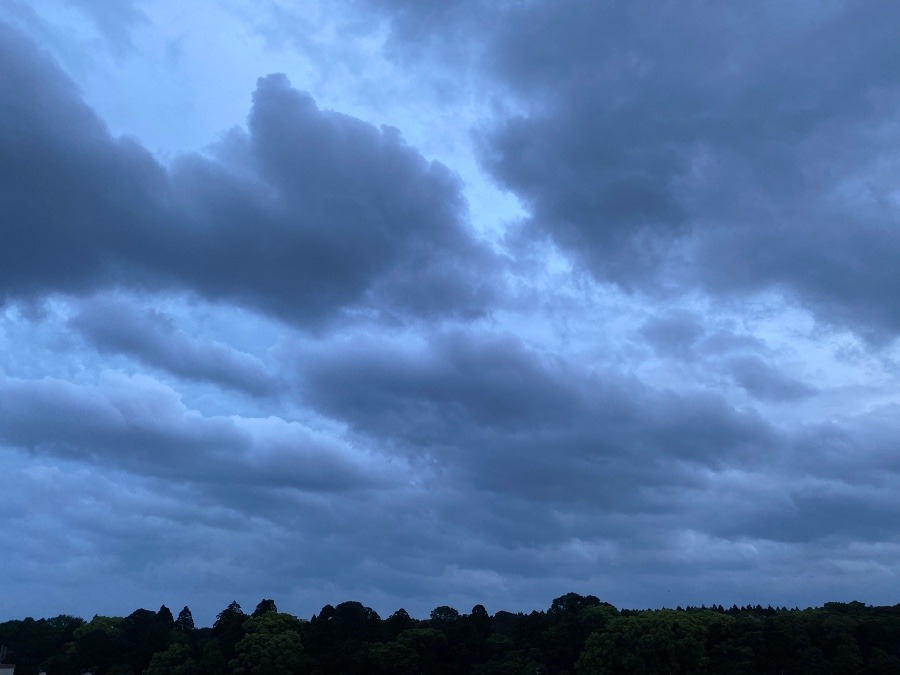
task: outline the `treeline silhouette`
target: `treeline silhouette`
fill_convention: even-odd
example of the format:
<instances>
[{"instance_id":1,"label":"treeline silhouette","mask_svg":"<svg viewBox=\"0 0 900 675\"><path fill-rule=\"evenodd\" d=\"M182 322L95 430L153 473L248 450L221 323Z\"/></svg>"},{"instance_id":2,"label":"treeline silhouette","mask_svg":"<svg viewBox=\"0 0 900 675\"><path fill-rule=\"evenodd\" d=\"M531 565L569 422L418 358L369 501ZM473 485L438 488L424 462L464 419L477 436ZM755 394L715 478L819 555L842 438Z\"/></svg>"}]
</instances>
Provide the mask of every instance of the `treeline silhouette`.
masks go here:
<instances>
[{"instance_id":1,"label":"treeline silhouette","mask_svg":"<svg viewBox=\"0 0 900 675\"><path fill-rule=\"evenodd\" d=\"M537 673L836 673L900 673L900 605L873 608L858 602L830 603L815 609L721 606L650 610L621 610L592 596L570 593L554 599L549 609L528 614L499 611L492 616L479 604L466 615L449 606L436 607L427 620L415 620L402 608L383 620L374 610L354 601L326 606L308 621L278 610L274 601L266 598L248 616L235 601L219 613L212 628L196 628L187 606L176 617L164 605L156 612L140 608L126 617L96 616L89 621L66 615L37 620L30 618L0 623L0 645L7 646L6 663L16 663L16 675L59 675L92 671L95 675L350 674L427 674L530 675Z\"/></svg>"}]
</instances>

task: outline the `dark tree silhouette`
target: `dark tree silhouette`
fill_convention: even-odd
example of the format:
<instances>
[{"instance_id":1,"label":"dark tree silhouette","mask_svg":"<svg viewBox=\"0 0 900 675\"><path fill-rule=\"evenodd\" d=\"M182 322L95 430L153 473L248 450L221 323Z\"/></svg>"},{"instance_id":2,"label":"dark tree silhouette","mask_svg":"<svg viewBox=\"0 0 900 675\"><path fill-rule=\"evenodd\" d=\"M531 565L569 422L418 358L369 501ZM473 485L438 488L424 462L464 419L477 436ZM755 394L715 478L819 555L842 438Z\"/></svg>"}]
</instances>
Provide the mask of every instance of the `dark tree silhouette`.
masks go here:
<instances>
[{"instance_id":1,"label":"dark tree silhouette","mask_svg":"<svg viewBox=\"0 0 900 675\"><path fill-rule=\"evenodd\" d=\"M459 612L452 607L444 605L437 607L431 611L430 616L431 621L436 624L444 624L452 622L459 618Z\"/></svg>"},{"instance_id":2,"label":"dark tree silhouette","mask_svg":"<svg viewBox=\"0 0 900 675\"><path fill-rule=\"evenodd\" d=\"M247 617L235 601L219 614L212 628L195 629L189 608L185 607L174 621L165 606L156 612L140 608L126 617L95 616L89 623L72 617L0 622L0 644L9 645L9 658L24 675L63 675L85 671L123 675L218 675L262 673L374 675L457 674L492 675L542 672L592 674L632 672L648 673L702 672L753 673L900 673L900 607L869 607L861 603L829 603L818 609L790 610L756 604L725 610L723 605L642 611L618 609L593 597L570 593L555 599L549 610L527 614L500 611L491 617L481 604L464 616L444 604L434 610L431 620L416 620L400 609L382 622L375 611L355 601L326 606L309 622L275 610L272 600L261 601L255 617Z\"/></svg>"},{"instance_id":3,"label":"dark tree silhouette","mask_svg":"<svg viewBox=\"0 0 900 675\"><path fill-rule=\"evenodd\" d=\"M235 657L235 646L244 636L243 625L248 617L242 610L240 605L234 600L223 611L218 614L211 633L217 640L223 656L227 662Z\"/></svg>"},{"instance_id":4,"label":"dark tree silhouette","mask_svg":"<svg viewBox=\"0 0 900 675\"><path fill-rule=\"evenodd\" d=\"M275 601L271 599L263 599L257 605L251 616L255 618L267 613L277 613L278 611Z\"/></svg>"},{"instance_id":5,"label":"dark tree silhouette","mask_svg":"<svg viewBox=\"0 0 900 675\"><path fill-rule=\"evenodd\" d=\"M157 613L157 618L159 622L168 627L172 627L174 623L174 618L172 613L166 605L162 605Z\"/></svg>"},{"instance_id":6,"label":"dark tree silhouette","mask_svg":"<svg viewBox=\"0 0 900 675\"><path fill-rule=\"evenodd\" d=\"M186 605L180 612L174 623L174 628L179 631L188 633L194 630L194 621L190 610Z\"/></svg>"}]
</instances>

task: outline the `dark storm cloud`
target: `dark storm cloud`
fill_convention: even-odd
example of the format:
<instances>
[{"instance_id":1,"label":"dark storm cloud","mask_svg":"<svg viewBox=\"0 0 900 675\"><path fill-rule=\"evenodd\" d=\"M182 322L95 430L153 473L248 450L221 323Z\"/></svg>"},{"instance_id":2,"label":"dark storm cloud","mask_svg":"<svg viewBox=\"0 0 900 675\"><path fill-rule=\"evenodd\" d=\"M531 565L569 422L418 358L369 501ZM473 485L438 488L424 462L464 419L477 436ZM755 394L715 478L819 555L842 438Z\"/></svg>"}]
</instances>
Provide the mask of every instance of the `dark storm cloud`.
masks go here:
<instances>
[{"instance_id":1,"label":"dark storm cloud","mask_svg":"<svg viewBox=\"0 0 900 675\"><path fill-rule=\"evenodd\" d=\"M291 88L283 75L261 78L255 91L248 132L234 130L214 148L214 157L187 156L168 171L134 141L113 139L98 118L80 101L71 83L50 61L13 32L3 28L0 38L0 189L5 224L0 238L0 294L8 298L51 291L78 292L110 284L185 288L210 298L242 303L299 322L320 321L346 306L372 303L388 313L480 313L491 294L491 255L471 238L465 222L466 211L459 180L439 163L430 163L404 144L396 130L375 128L351 117L318 109L310 97Z\"/></svg>"},{"instance_id":2,"label":"dark storm cloud","mask_svg":"<svg viewBox=\"0 0 900 675\"><path fill-rule=\"evenodd\" d=\"M149 256L160 246L150 234L160 215L159 196L166 188L165 174L148 153L129 141L111 139L101 121L79 101L72 83L43 55L14 32L0 26L0 195L4 224L0 234L0 294L7 296L54 289L77 290L112 272L116 259L144 249Z\"/></svg>"},{"instance_id":3,"label":"dark storm cloud","mask_svg":"<svg viewBox=\"0 0 900 675\"><path fill-rule=\"evenodd\" d=\"M484 154L486 165L502 183L519 194L532 211L532 226L549 232L565 248L583 259L598 275L629 284L648 276L659 262L669 243L689 230L688 209L674 184L685 170L691 137L691 115L699 105L708 76L701 73L700 91L682 91L684 77L674 78L681 66L688 73L717 50L693 38L706 33L704 26L673 5L594 3L534 4L520 12L510 12L510 25L499 33L491 59L501 79L523 98L526 114L505 120L486 139Z\"/></svg>"},{"instance_id":4,"label":"dark storm cloud","mask_svg":"<svg viewBox=\"0 0 900 675\"><path fill-rule=\"evenodd\" d=\"M442 165L428 162L404 145L396 129L378 129L348 116L318 110L309 95L291 89L285 77L276 75L259 80L247 134L236 130L217 147L218 163L195 156L184 161L174 172L180 198L199 222L198 240L217 254L203 258L187 255L180 258L181 273L211 294L233 296L253 304L267 305L278 314L325 314L337 307L366 297L384 308L431 313L480 311L490 289L478 272L487 270L492 261L488 253L472 241L462 221L465 210L460 181Z\"/></svg>"},{"instance_id":5,"label":"dark storm cloud","mask_svg":"<svg viewBox=\"0 0 900 675\"><path fill-rule=\"evenodd\" d=\"M141 311L123 299L95 299L82 307L70 324L100 350L131 355L149 366L161 368L181 377L201 381L207 381L259 395L273 394L281 386L258 359L219 342L198 339L176 329L168 317L156 310Z\"/></svg>"},{"instance_id":6,"label":"dark storm cloud","mask_svg":"<svg viewBox=\"0 0 900 675\"><path fill-rule=\"evenodd\" d=\"M899 6L889 1L812 3L528 2L496 9L471 1L466 8L480 19L479 38L488 43L486 92L503 85L517 98L519 114L499 118L482 136L483 163L504 186L514 191L531 210L531 234L547 233L601 279L644 288L673 281L728 295L775 288L799 300L825 320L849 326L871 337L894 334L900 323L898 206L895 191L898 102L900 98L900 44L890 29L900 18ZM432 27L429 35L453 36L457 23L443 30L434 26L430 2L421 11L407 3L396 3L397 40L423 41L406 28L415 22Z\"/></svg>"},{"instance_id":7,"label":"dark storm cloud","mask_svg":"<svg viewBox=\"0 0 900 675\"><path fill-rule=\"evenodd\" d=\"M587 502L613 509L649 508L643 488L688 485L697 482L696 468L752 465L778 449L780 440L754 412L735 410L718 397L700 392L679 394L653 390L634 379L611 372L589 372L530 350L512 336L438 335L425 346L354 342L303 361L306 399L330 415L351 422L356 429L415 457L424 458L452 476L453 483L543 502Z\"/></svg>"}]
</instances>

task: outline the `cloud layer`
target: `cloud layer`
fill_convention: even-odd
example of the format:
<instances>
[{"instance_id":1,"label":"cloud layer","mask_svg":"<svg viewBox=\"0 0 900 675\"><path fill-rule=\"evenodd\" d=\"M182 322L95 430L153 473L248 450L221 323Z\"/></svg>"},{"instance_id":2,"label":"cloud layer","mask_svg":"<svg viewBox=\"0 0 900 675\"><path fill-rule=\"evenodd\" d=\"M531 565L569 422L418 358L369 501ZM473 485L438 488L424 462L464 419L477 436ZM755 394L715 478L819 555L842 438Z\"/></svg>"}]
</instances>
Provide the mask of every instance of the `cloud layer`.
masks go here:
<instances>
[{"instance_id":1,"label":"cloud layer","mask_svg":"<svg viewBox=\"0 0 900 675\"><path fill-rule=\"evenodd\" d=\"M348 3L337 18L276 3L228 45L257 56L248 34L297 52L315 74L317 50L347 59L329 64L327 85L294 64L287 75L259 73L244 125L210 132L206 149L162 158L136 139L115 134L82 94L73 41L47 39L54 17L9 5L0 37L0 451L8 479L0 509L9 538L22 544L0 564L9 615L128 613L138 605L188 604L204 623L235 597L247 607L267 596L300 616L351 598L387 614L402 606L421 617L440 604L530 610L569 590L595 594L620 606L753 603L790 605L854 599L890 604L898 589L900 464L897 460L897 195L894 186L898 46L887 26L897 10L883 2L711 7L708 3ZM151 56L151 37L170 47L161 1L124 5L119 16L102 19L102 3L82 1L65 6L88 17L110 72ZM415 99L348 115L316 102L338 89L354 102L382 83L384 93L416 91ZM433 120L436 148L464 148L437 158L403 140L404 126L419 130ZM522 215L508 220L498 215L513 197ZM346 42L326 35L335 24L350 30ZM364 74L341 67L371 59ZM287 39L302 24L321 31ZM383 111L407 110L401 120L378 117ZM201 34L184 25L185 45Z\"/></svg>"},{"instance_id":2,"label":"cloud layer","mask_svg":"<svg viewBox=\"0 0 900 675\"><path fill-rule=\"evenodd\" d=\"M631 287L668 281L699 285L707 293L732 295L778 288L824 319L865 332L892 334L899 324L892 261L898 253L893 175L896 134L897 46L883 22L897 11L890 3L835 3L813 15L798 7L711 6L697 1L660 8L657 3L531 3L507 10L489 56L497 78L523 101L524 112L499 121L485 139L484 160L490 171L530 206L532 234L547 233L598 276Z\"/></svg>"}]
</instances>

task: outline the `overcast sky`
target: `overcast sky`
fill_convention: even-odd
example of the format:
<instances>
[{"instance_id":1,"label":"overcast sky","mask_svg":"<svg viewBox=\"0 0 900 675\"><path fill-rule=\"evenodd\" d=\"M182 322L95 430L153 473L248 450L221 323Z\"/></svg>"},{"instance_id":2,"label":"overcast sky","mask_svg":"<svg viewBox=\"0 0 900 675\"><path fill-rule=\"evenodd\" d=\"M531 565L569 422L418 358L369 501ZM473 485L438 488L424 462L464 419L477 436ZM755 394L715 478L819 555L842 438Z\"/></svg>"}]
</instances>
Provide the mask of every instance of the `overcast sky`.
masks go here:
<instances>
[{"instance_id":1,"label":"overcast sky","mask_svg":"<svg viewBox=\"0 0 900 675\"><path fill-rule=\"evenodd\" d=\"M576 1L5 0L0 6L0 521L0 617L126 614L139 607L189 606L204 626L233 599L250 611L263 596L306 618L326 604L357 599L385 616L402 606L420 618L437 605L531 611L572 590L628 607L747 603L808 606L834 600L894 605L900 592L900 113L900 6L892 0L806 2Z\"/></svg>"}]
</instances>

